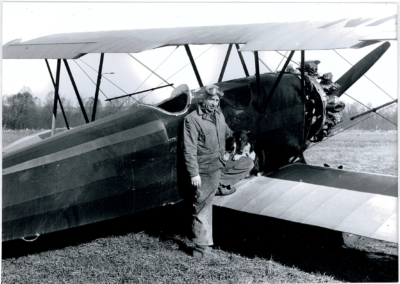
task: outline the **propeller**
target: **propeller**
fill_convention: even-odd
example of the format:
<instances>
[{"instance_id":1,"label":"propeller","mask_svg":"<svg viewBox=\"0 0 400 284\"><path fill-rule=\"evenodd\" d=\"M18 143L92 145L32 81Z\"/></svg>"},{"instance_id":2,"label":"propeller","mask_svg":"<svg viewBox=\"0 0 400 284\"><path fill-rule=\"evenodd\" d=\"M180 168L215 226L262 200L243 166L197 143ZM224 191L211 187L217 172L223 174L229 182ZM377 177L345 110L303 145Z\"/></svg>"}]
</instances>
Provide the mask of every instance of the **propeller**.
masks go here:
<instances>
[{"instance_id":1,"label":"propeller","mask_svg":"<svg viewBox=\"0 0 400 284\"><path fill-rule=\"evenodd\" d=\"M359 79L374 65L387 50L390 46L390 42L386 42L372 51L358 62L334 83L340 84L340 86L336 94L339 97Z\"/></svg>"}]
</instances>

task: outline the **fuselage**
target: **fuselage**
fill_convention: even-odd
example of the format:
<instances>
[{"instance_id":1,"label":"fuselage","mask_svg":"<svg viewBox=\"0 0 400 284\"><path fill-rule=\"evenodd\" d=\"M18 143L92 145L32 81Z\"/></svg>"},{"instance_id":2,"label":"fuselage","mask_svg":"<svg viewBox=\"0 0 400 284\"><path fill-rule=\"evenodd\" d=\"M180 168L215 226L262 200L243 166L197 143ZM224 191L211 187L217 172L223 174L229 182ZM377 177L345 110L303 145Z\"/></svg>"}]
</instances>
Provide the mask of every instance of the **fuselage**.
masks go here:
<instances>
[{"instance_id":1,"label":"fuselage","mask_svg":"<svg viewBox=\"0 0 400 284\"><path fill-rule=\"evenodd\" d=\"M181 128L184 117L196 108L197 103L201 101L201 95L194 93L192 97L182 94L155 107L143 105L135 106L119 113L56 135L38 143L3 156L3 241L57 231L126 215L139 211L181 201L190 189L187 179L187 174L181 155ZM227 123L232 130L250 130L265 161L265 170L269 171L287 164L291 158L302 152L305 140L305 106L301 99L299 77L292 74L284 75L269 104L265 107L265 100L278 74L263 74L261 78L261 92L257 93L255 76L224 82L218 84L225 94L221 102L221 108Z\"/></svg>"}]
</instances>

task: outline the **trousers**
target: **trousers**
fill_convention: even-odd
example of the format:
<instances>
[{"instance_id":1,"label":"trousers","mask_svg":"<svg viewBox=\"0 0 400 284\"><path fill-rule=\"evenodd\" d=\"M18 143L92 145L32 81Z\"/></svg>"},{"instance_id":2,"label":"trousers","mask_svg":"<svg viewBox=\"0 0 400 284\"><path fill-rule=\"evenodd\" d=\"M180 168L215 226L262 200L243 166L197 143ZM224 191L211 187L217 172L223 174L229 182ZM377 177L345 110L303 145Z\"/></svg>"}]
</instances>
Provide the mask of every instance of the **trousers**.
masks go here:
<instances>
[{"instance_id":1,"label":"trousers","mask_svg":"<svg viewBox=\"0 0 400 284\"><path fill-rule=\"evenodd\" d=\"M234 162L231 156L226 163L225 167L221 170L220 184L226 187L229 186L233 186L242 179L246 177L247 174L251 171L254 166L254 163L252 159L248 157L242 157Z\"/></svg>"},{"instance_id":2,"label":"trousers","mask_svg":"<svg viewBox=\"0 0 400 284\"><path fill-rule=\"evenodd\" d=\"M194 244L201 246L209 246L213 245L212 224L212 217L213 199L218 187L221 173L221 170L217 170L211 173L200 173L201 182L201 186L195 190L194 202L193 203L192 226L192 231L193 235L192 240Z\"/></svg>"}]
</instances>

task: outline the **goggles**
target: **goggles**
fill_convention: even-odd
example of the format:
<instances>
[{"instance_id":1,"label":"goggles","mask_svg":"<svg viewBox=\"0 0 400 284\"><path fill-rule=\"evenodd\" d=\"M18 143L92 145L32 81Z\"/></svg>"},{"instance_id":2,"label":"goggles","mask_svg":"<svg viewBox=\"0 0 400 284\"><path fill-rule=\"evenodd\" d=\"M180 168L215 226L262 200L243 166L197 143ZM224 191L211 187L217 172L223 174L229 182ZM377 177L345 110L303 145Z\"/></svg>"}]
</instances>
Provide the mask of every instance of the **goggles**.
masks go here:
<instances>
[{"instance_id":1,"label":"goggles","mask_svg":"<svg viewBox=\"0 0 400 284\"><path fill-rule=\"evenodd\" d=\"M206 95L210 95L212 96L217 95L221 97L225 94L220 90L218 86L213 85L209 85L205 87Z\"/></svg>"}]
</instances>

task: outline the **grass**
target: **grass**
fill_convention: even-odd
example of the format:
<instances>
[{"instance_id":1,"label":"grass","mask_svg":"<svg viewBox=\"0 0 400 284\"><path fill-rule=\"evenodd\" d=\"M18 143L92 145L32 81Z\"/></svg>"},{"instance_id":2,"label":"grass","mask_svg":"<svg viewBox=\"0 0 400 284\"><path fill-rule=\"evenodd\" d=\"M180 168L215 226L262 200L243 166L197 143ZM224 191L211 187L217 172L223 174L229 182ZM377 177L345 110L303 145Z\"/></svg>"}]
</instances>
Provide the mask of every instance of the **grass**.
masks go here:
<instances>
[{"instance_id":1,"label":"grass","mask_svg":"<svg viewBox=\"0 0 400 284\"><path fill-rule=\"evenodd\" d=\"M393 175L398 175L397 157L397 132L353 131L345 131L329 139L306 150L304 154L307 163L320 166L327 162L332 168L343 164L343 169L347 170L360 171Z\"/></svg>"},{"instance_id":2,"label":"grass","mask_svg":"<svg viewBox=\"0 0 400 284\"><path fill-rule=\"evenodd\" d=\"M111 237L98 239L88 244L83 244L73 247L43 253L38 256L33 255L11 261L6 267L8 277L3 279L4 283L60 283L64 282L73 283L251 283L272 282L276 283L285 282L305 282L311 279L315 282L334 282L334 278L320 275L310 275L295 268L284 267L271 260L265 260L258 258L250 259L218 250L219 257L216 261L195 260L180 250L174 241L163 241L143 233L139 233L116 237Z\"/></svg>"},{"instance_id":3,"label":"grass","mask_svg":"<svg viewBox=\"0 0 400 284\"><path fill-rule=\"evenodd\" d=\"M353 245L343 248L340 241L341 235L328 230L270 219L267 223L265 218L260 219L254 216L228 211L215 212L214 224L216 228L214 234L218 258L214 260L195 260L190 255L190 243L187 237L187 214L182 214L186 207L181 203L174 205L150 210L118 219L42 236L36 242L30 243L15 241L3 244L2 283L283 283L360 282L398 282L398 248L397 244L363 238ZM309 164L321 165L327 163L334 167L342 164L345 169L397 174L397 133L383 132L363 132L357 131L339 135L306 151L305 157ZM370 153L371 149L384 157L377 158L377 154ZM13 134L9 132L5 135L3 130L3 146L5 137Z\"/></svg>"}]
</instances>

